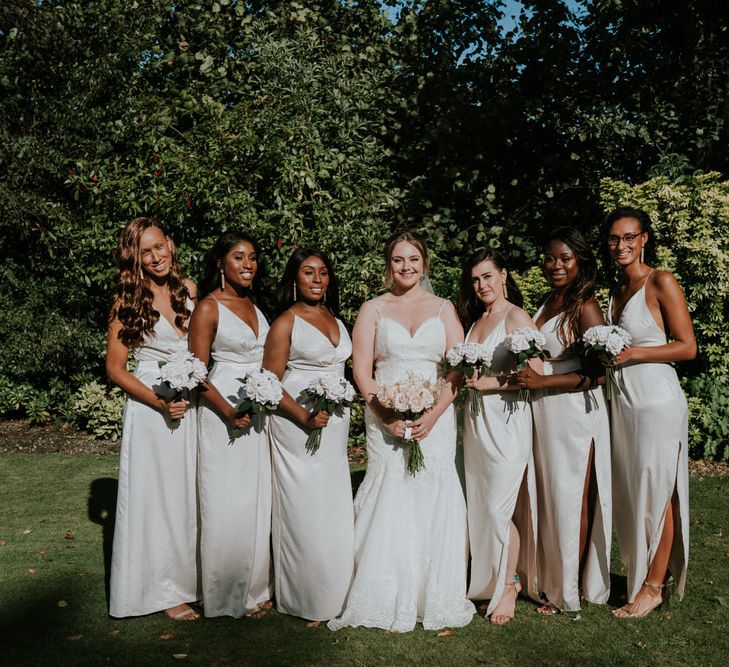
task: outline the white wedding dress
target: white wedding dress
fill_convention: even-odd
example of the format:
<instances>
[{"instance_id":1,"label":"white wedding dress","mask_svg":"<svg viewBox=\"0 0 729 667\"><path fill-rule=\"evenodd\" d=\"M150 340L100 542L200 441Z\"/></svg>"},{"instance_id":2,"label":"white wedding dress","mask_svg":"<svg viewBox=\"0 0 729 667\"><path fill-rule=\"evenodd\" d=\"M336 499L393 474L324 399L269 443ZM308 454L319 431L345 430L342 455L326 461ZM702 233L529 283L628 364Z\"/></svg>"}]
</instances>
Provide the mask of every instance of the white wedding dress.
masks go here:
<instances>
[{"instance_id":1,"label":"white wedding dress","mask_svg":"<svg viewBox=\"0 0 729 667\"><path fill-rule=\"evenodd\" d=\"M468 625L475 611L474 606L466 597L467 530L465 501L455 465L456 431L453 406L438 419L429 435L421 443L426 467L413 476L407 471L408 445L384 431L378 418L368 408L365 415L368 458L368 469L355 499L355 573L343 615L329 622L328 627L333 630L348 626L376 627L398 632L411 631L419 620L427 630ZM411 335L398 321L380 315L375 336L375 376L379 385L393 384L412 372L430 380L442 376L446 339L445 326L439 315L428 319Z\"/></svg>"}]
</instances>

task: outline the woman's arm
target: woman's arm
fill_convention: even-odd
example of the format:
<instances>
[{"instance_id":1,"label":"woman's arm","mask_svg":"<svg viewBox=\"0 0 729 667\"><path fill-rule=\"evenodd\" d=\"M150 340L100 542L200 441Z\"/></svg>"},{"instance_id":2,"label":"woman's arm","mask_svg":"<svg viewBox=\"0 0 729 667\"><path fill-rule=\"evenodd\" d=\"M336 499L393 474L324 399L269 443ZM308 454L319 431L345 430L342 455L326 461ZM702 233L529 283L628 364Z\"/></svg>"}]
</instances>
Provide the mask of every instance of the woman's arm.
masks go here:
<instances>
[{"instance_id":1,"label":"woman's arm","mask_svg":"<svg viewBox=\"0 0 729 667\"><path fill-rule=\"evenodd\" d=\"M195 309L189 323L189 350L207 366L209 365L211 348L216 335L218 323L218 311L217 302L211 297L205 297ZM237 428L244 429L249 426L251 419L249 414L241 413L226 400L210 380L206 379L200 389L202 395L215 409L219 414Z\"/></svg>"},{"instance_id":2,"label":"woman's arm","mask_svg":"<svg viewBox=\"0 0 729 667\"><path fill-rule=\"evenodd\" d=\"M666 271L657 271L649 279L651 288L655 295L667 333L674 339L664 345L654 346L638 346L626 348L617 358L617 364L624 364L628 362L670 362L690 360L695 358L697 350L695 336L691 319L682 289L672 274Z\"/></svg>"},{"instance_id":3,"label":"woman's arm","mask_svg":"<svg viewBox=\"0 0 729 667\"><path fill-rule=\"evenodd\" d=\"M566 391L583 391L593 386L604 383L605 376L603 367L594 361L581 356L583 370L579 372L575 371L561 374L543 375L532 366L528 366L517 373L517 381L520 387L532 389L542 389L551 388ZM583 304L580 314L580 333L582 334L591 327L605 324L604 316L595 299L591 298Z\"/></svg>"},{"instance_id":4,"label":"woman's arm","mask_svg":"<svg viewBox=\"0 0 729 667\"><path fill-rule=\"evenodd\" d=\"M183 417L189 402L184 399L172 402L167 402L127 370L127 365L129 349L122 342L119 338L119 333L123 327L116 316L109 324L107 337L106 370L107 376L111 382L118 386L130 396L152 408L168 415L171 420L177 420Z\"/></svg>"},{"instance_id":5,"label":"woman's arm","mask_svg":"<svg viewBox=\"0 0 729 667\"><path fill-rule=\"evenodd\" d=\"M286 311L273 322L267 336L264 351L263 368L272 372L281 380L285 372L290 350L291 333L293 329L294 317L291 312ZM310 428L324 428L328 421L329 415L325 410L312 414L297 402L285 389L282 399L278 406L281 411L303 426Z\"/></svg>"}]
</instances>

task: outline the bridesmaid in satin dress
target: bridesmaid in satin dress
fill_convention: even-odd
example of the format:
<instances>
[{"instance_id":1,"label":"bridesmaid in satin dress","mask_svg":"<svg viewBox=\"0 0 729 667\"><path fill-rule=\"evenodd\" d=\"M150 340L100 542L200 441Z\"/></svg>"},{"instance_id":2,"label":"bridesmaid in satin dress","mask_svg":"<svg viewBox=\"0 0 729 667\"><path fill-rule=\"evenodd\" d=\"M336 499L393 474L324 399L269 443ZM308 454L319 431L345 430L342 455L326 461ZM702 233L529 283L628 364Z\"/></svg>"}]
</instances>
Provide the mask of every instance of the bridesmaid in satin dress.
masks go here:
<instances>
[{"instance_id":1,"label":"bridesmaid in satin dress","mask_svg":"<svg viewBox=\"0 0 729 667\"><path fill-rule=\"evenodd\" d=\"M589 327L605 324L603 314L592 294L597 273L595 256L580 232L572 227L561 227L550 234L545 248L544 273L552 288L534 316L535 324L546 338L545 348L550 354L542 375L530 365L517 374L519 385L533 390L534 448L538 497L538 583L548 601L537 610L544 615L562 611L579 612L580 598L603 605L608 600L611 535L611 480L609 416L603 392L597 385L605 380L602 367L594 367L581 353L579 340Z\"/></svg>"},{"instance_id":2,"label":"bridesmaid in satin dress","mask_svg":"<svg viewBox=\"0 0 729 667\"><path fill-rule=\"evenodd\" d=\"M677 595L683 597L689 546L688 483L688 408L676 372L668 363L693 359L696 354L696 343L691 320L681 288L671 273L655 269L654 235L650 218L643 210L621 207L608 215L605 225L608 254L619 270L620 282L612 291L609 308L609 321L626 329L632 336L631 345L617 357L619 393L612 401L612 415L614 520L622 557L627 571L627 604L613 612L618 618L638 618L647 615L661 604L670 572L677 584Z\"/></svg>"},{"instance_id":3,"label":"bridesmaid in satin dress","mask_svg":"<svg viewBox=\"0 0 729 667\"><path fill-rule=\"evenodd\" d=\"M206 616L262 616L272 605L270 583L271 474L267 418L238 412L235 406L240 401L240 378L261 368L268 323L253 301L261 268L257 243L244 232L229 231L222 235L208 252L201 289L202 298L191 319L189 335L191 351L206 364L213 361L207 381L202 389L199 408L198 477L200 512L200 546L204 612Z\"/></svg>"},{"instance_id":4,"label":"bridesmaid in satin dress","mask_svg":"<svg viewBox=\"0 0 729 667\"><path fill-rule=\"evenodd\" d=\"M119 483L111 568L110 597L110 614L115 617L137 616L162 611L173 620L196 620L200 616L187 604L198 599L196 551L197 529L195 476L196 472L196 415L186 400L174 400L160 385L160 363L173 353L187 350L187 326L196 293L195 284L183 278L175 253L175 246L162 225L152 218L138 217L126 225L119 240L115 294L109 320L106 365L108 378L127 393L119 467ZM138 363L133 374L126 369L130 350Z\"/></svg>"},{"instance_id":5,"label":"bridesmaid in satin dress","mask_svg":"<svg viewBox=\"0 0 729 667\"><path fill-rule=\"evenodd\" d=\"M461 278L459 315L468 332L465 341L480 343L492 352L491 375L466 379L467 386L481 391L481 414L472 412L470 402L466 400L463 441L471 560L468 598L489 601L486 613L494 624L501 625L513 619L518 594L524 586L534 600L538 598L536 575L536 536L537 520L536 485L532 452L532 414L529 405L517 400L517 384L509 381L515 362L504 345L505 337L516 328L534 326L530 317L522 308L523 297L500 256L489 250L479 250L465 262Z\"/></svg>"},{"instance_id":6,"label":"bridesmaid in satin dress","mask_svg":"<svg viewBox=\"0 0 729 667\"><path fill-rule=\"evenodd\" d=\"M349 409L334 415L321 410L314 413L300 395L311 381L323 375L343 376L346 361L351 356L352 344L346 328L338 316L338 285L333 269L327 257L316 249L298 248L287 262L278 292L280 316L273 322L266 342L263 366L282 379L284 395L277 412L270 419L270 435L273 472L273 503L272 536L276 603L278 611L316 621L332 619L341 612L351 580L354 562L354 515L347 452L349 424ZM305 445L311 429L323 428L320 448L314 453L307 452Z\"/></svg>"}]
</instances>

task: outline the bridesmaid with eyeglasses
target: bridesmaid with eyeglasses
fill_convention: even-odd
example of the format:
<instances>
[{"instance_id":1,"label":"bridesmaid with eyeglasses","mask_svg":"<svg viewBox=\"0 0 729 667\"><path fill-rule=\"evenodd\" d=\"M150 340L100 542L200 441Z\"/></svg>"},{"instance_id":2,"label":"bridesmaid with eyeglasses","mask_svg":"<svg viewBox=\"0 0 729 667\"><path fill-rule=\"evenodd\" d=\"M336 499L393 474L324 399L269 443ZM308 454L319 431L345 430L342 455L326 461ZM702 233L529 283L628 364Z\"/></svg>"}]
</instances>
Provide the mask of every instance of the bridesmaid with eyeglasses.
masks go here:
<instances>
[{"instance_id":1,"label":"bridesmaid with eyeglasses","mask_svg":"<svg viewBox=\"0 0 729 667\"><path fill-rule=\"evenodd\" d=\"M611 292L607 321L626 329L632 338L631 345L617 357L619 394L613 398L611 412L614 520L622 557L627 573L627 604L613 611L617 618L641 618L659 607L665 597L670 575L676 581L678 597L683 597L689 546L688 481L688 415L687 402L671 362L691 360L696 356L696 343L691 319L681 287L671 273L654 268L656 263L654 233L651 219L643 210L619 207L607 216L604 228L608 256L618 271L618 282Z\"/></svg>"}]
</instances>

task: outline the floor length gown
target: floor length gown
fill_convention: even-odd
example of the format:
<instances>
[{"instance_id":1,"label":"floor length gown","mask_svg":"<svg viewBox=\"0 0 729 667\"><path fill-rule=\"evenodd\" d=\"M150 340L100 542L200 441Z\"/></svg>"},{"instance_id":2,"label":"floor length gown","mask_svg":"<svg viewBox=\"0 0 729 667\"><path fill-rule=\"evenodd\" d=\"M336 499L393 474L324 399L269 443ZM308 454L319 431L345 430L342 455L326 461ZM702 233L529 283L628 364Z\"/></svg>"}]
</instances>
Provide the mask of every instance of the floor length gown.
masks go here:
<instances>
[{"instance_id":1,"label":"floor length gown","mask_svg":"<svg viewBox=\"0 0 729 667\"><path fill-rule=\"evenodd\" d=\"M122 617L148 614L198 600L196 476L196 446L197 426L196 411L192 406L177 423L173 423L160 412L129 396L125 404L119 467L119 480L112 556L110 590L110 616ZM137 362L135 377L162 395L168 393L160 385L160 361L165 361L172 353L187 350L187 336L182 336L161 314L151 335L145 336L143 345L135 349L133 354Z\"/></svg>"},{"instance_id":2,"label":"floor length gown","mask_svg":"<svg viewBox=\"0 0 729 667\"><path fill-rule=\"evenodd\" d=\"M528 404L517 400L517 391L482 393L480 415L471 411L470 400L466 402L463 440L471 563L468 597L477 600L491 600L486 614L491 614L503 595L509 547L509 524L513 518L520 536L520 550L517 568L523 591L536 599L538 595L536 572L537 519L536 488L532 450L532 413ZM504 316L481 344L493 353L492 374L506 373L513 369L512 357L504 345L506 333Z\"/></svg>"},{"instance_id":3,"label":"floor length gown","mask_svg":"<svg viewBox=\"0 0 729 667\"><path fill-rule=\"evenodd\" d=\"M427 630L468 625L475 611L473 604L466 597L466 564L468 551L465 501L455 465L456 431L453 407L449 406L421 444L426 467L413 476L407 471L408 446L388 434L370 409L365 414L368 463L366 474L355 499L355 574L345 610L341 617L328 623L331 630L352 626L376 627L398 632L411 631L419 620ZM398 321L380 315L375 334L375 377L380 387L405 379L410 372L431 380L442 376L446 342L445 326L439 316L427 319L412 336Z\"/></svg>"},{"instance_id":4,"label":"floor length gown","mask_svg":"<svg viewBox=\"0 0 729 667\"><path fill-rule=\"evenodd\" d=\"M198 478L199 485L201 568L205 616L226 616L239 617L252 612L273 596L270 586L271 472L267 419L264 415L255 416L247 430L237 430L201 397L199 409ZM256 308L258 336L242 319L218 301L218 324L210 355L214 362L208 377L223 397L236 406L242 399L240 380L248 373L260 370L263 357L263 347L269 327L262 313Z\"/></svg>"},{"instance_id":5,"label":"floor length gown","mask_svg":"<svg viewBox=\"0 0 729 667\"><path fill-rule=\"evenodd\" d=\"M270 422L273 470L273 551L277 611L313 620L327 620L341 613L352 575L354 551L352 492L347 454L349 411L345 409L342 416L332 415L323 431L319 450L313 454L306 452L305 444L310 431L279 412L273 415ZM324 374L343 376L345 363L352 353L351 340L342 322L338 320L339 341L336 347L319 329L294 314L289 357L282 381L287 392L296 399L312 380Z\"/></svg>"},{"instance_id":6,"label":"floor length gown","mask_svg":"<svg viewBox=\"0 0 729 667\"><path fill-rule=\"evenodd\" d=\"M689 543L688 484L688 407L674 368L667 363L629 363L619 367L616 375L620 391L612 400L612 426L614 518L622 559L626 567L628 583L628 601L632 603L646 578L662 534L666 510L672 495L676 493L674 540L668 566L677 584L677 595L682 598L684 592ZM667 344L666 335L658 326L646 303L645 282L626 304L617 323L631 334L633 346L657 346ZM612 299L609 308L609 319L612 324Z\"/></svg>"},{"instance_id":7,"label":"floor length gown","mask_svg":"<svg viewBox=\"0 0 729 667\"><path fill-rule=\"evenodd\" d=\"M609 416L602 388L573 392L551 389L532 391L534 423L534 454L537 482L539 523L538 528L538 585L549 601L562 611L580 611L580 583L582 597L590 602L604 604L608 601L610 581L609 573L611 540L611 473ZM566 348L560 328L560 314L544 322L540 329L546 338L545 349L549 351L552 360L545 362L545 375L578 371L581 366L580 355ZM586 550L584 567L580 581L579 545L581 508L590 452L594 442L594 480L597 493ZM538 319L541 307L533 319Z\"/></svg>"}]
</instances>

